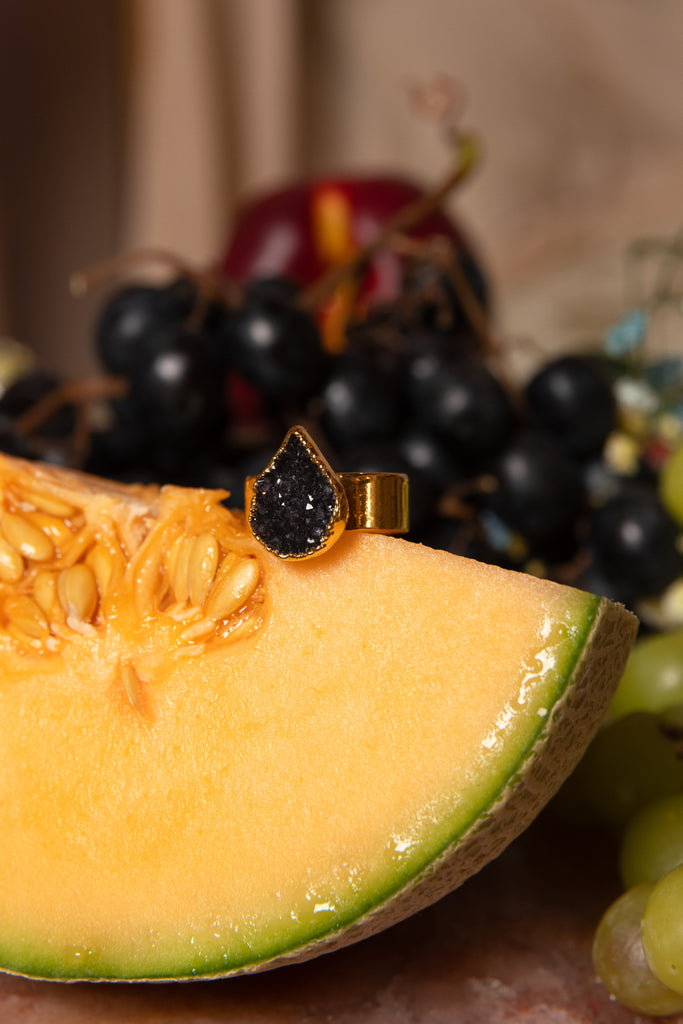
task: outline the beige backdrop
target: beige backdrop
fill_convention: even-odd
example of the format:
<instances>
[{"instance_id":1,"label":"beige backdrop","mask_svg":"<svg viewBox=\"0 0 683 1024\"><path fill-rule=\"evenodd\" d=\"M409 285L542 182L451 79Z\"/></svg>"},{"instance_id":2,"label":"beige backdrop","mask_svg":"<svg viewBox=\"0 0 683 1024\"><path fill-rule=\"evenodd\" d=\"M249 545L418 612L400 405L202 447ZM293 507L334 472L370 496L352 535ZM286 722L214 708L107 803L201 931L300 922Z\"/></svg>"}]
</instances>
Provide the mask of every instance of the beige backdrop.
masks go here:
<instances>
[{"instance_id":1,"label":"beige backdrop","mask_svg":"<svg viewBox=\"0 0 683 1024\"><path fill-rule=\"evenodd\" d=\"M678 0L96 0L3 0L0 4L0 329L37 347L47 364L78 374L93 367L88 328L101 295L76 302L65 288L70 271L121 249L147 244L165 245L202 264L221 252L236 201L248 191L299 175L344 169L388 169L430 181L443 171L447 157L437 131L414 117L406 100L406 85L444 72L456 77L467 92L466 120L485 140L486 157L479 173L453 201L453 207L477 235L498 282L500 323L507 334L532 334L544 344L564 345L601 329L622 305L621 254L627 241L640 234L671 234L683 221L683 3Z\"/></svg>"}]
</instances>

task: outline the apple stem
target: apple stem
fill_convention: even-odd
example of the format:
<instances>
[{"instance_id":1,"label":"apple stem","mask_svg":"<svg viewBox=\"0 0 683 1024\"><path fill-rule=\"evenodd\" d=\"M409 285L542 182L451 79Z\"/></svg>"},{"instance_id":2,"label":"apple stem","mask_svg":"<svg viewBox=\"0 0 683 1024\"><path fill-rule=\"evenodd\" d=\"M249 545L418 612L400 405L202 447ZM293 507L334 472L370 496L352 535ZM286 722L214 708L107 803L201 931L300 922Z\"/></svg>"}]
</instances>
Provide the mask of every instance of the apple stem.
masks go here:
<instances>
[{"instance_id":1,"label":"apple stem","mask_svg":"<svg viewBox=\"0 0 683 1024\"><path fill-rule=\"evenodd\" d=\"M480 146L472 134L459 133L455 139L457 159L455 165L436 187L400 209L386 221L380 233L372 242L360 249L349 259L337 265L323 275L301 294L299 301L301 306L309 311L319 307L347 277L357 272L361 266L389 244L396 235L405 234L436 211L450 193L468 177L479 159Z\"/></svg>"}]
</instances>

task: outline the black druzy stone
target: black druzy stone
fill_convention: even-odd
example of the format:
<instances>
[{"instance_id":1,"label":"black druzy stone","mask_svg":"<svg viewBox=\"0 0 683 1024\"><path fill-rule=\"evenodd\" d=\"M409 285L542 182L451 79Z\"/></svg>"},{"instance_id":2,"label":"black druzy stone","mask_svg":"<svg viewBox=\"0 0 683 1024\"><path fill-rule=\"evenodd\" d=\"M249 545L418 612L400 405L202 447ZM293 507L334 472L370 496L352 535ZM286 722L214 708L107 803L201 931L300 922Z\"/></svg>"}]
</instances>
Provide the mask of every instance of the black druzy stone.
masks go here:
<instances>
[{"instance_id":1,"label":"black druzy stone","mask_svg":"<svg viewBox=\"0 0 683 1024\"><path fill-rule=\"evenodd\" d=\"M269 550L281 557L300 558L318 551L323 547L338 516L339 502L333 481L297 433L292 433L264 472L255 480L249 522L254 536Z\"/></svg>"}]
</instances>

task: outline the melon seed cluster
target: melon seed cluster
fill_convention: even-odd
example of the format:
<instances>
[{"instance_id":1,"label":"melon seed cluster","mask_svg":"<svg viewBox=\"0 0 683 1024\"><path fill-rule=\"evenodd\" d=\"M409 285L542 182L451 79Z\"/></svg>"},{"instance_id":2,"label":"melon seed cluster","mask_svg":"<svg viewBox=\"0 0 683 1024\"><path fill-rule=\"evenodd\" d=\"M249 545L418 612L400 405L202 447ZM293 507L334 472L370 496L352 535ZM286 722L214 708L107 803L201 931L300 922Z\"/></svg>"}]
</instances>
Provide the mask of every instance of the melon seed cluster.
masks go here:
<instances>
[{"instance_id":1,"label":"melon seed cluster","mask_svg":"<svg viewBox=\"0 0 683 1024\"><path fill-rule=\"evenodd\" d=\"M51 495L29 491L19 492L10 487L4 491L0 521L0 587L4 625L11 636L34 646L57 650L57 637L66 636L68 631L84 632L90 629L99 604L97 579L92 557L85 559L88 543L83 514L75 507Z\"/></svg>"},{"instance_id":2,"label":"melon seed cluster","mask_svg":"<svg viewBox=\"0 0 683 1024\"><path fill-rule=\"evenodd\" d=\"M5 458L0 473L0 625L13 640L38 651L56 651L75 633L95 637L106 622L109 609L116 608L118 622L126 621L126 609L131 608L131 624L158 614L178 623L178 642L181 647L236 638L252 631L262 622L263 590L261 565L230 513L219 505L202 529L193 528L192 512L179 489L146 488L138 495L122 487L107 515L98 497L79 490L69 472L51 471L56 480L71 482L73 501L64 497L64 486L51 491L49 478L35 480L12 459ZM131 664L121 673L124 689L134 705L138 689L135 670Z\"/></svg>"},{"instance_id":3,"label":"melon seed cluster","mask_svg":"<svg viewBox=\"0 0 683 1024\"><path fill-rule=\"evenodd\" d=\"M259 583L261 572L257 559L251 555L241 555L234 551L223 553L215 537L210 532L203 532L195 537L180 538L171 550L168 561L170 605L165 608L166 612L181 619L193 619L183 633L187 640L205 636L216 628L217 623L227 621L244 606L254 594ZM201 616L196 618L197 609L201 610Z\"/></svg>"}]
</instances>

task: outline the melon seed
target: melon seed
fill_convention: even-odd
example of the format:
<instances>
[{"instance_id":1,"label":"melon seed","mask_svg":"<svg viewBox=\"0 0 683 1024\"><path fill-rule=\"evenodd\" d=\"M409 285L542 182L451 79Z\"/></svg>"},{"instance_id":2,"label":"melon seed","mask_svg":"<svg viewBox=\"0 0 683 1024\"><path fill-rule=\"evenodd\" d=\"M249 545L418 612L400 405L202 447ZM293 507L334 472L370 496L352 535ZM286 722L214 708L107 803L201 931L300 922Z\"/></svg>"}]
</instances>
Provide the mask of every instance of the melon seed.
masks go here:
<instances>
[{"instance_id":1,"label":"melon seed","mask_svg":"<svg viewBox=\"0 0 683 1024\"><path fill-rule=\"evenodd\" d=\"M59 575L57 589L60 602L67 615L67 622L72 619L82 623L90 622L96 610L98 601L97 586L94 574L91 568L82 562L62 571Z\"/></svg>"},{"instance_id":2,"label":"melon seed","mask_svg":"<svg viewBox=\"0 0 683 1024\"><path fill-rule=\"evenodd\" d=\"M115 557L112 551L100 543L96 543L90 550L86 557L86 563L93 572L96 582L99 595L102 596L107 592L114 570L115 564Z\"/></svg>"},{"instance_id":3,"label":"melon seed","mask_svg":"<svg viewBox=\"0 0 683 1024\"><path fill-rule=\"evenodd\" d=\"M189 595L191 604L197 607L203 606L217 570L220 555L218 543L210 533L206 532L195 537L189 550L187 571Z\"/></svg>"},{"instance_id":4,"label":"melon seed","mask_svg":"<svg viewBox=\"0 0 683 1024\"><path fill-rule=\"evenodd\" d=\"M227 571L220 575L215 584L210 595L207 607L207 617L215 620L224 619L236 611L246 602L256 589L260 576L260 566L255 557L247 556L240 559L235 563L228 565Z\"/></svg>"},{"instance_id":5,"label":"melon seed","mask_svg":"<svg viewBox=\"0 0 683 1024\"><path fill-rule=\"evenodd\" d=\"M46 561L54 556L54 546L49 537L39 528L18 514L7 513L2 519L1 524L4 535L9 543L28 560L37 561Z\"/></svg>"},{"instance_id":6,"label":"melon seed","mask_svg":"<svg viewBox=\"0 0 683 1024\"><path fill-rule=\"evenodd\" d=\"M194 542L194 538L183 538L178 544L172 553L169 568L172 575L173 588L178 602L183 603L188 600L190 592L189 587L189 563Z\"/></svg>"},{"instance_id":7,"label":"melon seed","mask_svg":"<svg viewBox=\"0 0 683 1024\"><path fill-rule=\"evenodd\" d=\"M49 627L47 619L35 601L25 595L18 595L12 601L5 604L5 612L9 619L19 630L30 638L44 640L49 636Z\"/></svg>"},{"instance_id":8,"label":"melon seed","mask_svg":"<svg viewBox=\"0 0 683 1024\"><path fill-rule=\"evenodd\" d=\"M76 510L72 505L54 495L38 492L31 490L24 490L22 496L25 501L40 511L62 518L68 517L74 514Z\"/></svg>"},{"instance_id":9,"label":"melon seed","mask_svg":"<svg viewBox=\"0 0 683 1024\"><path fill-rule=\"evenodd\" d=\"M0 536L0 580L7 582L14 583L18 582L22 578L24 571L24 562L22 557L16 549L6 540Z\"/></svg>"},{"instance_id":10,"label":"melon seed","mask_svg":"<svg viewBox=\"0 0 683 1024\"><path fill-rule=\"evenodd\" d=\"M40 511L27 514L27 519L35 526L48 536L58 548L64 548L73 538L73 534L67 523L61 518Z\"/></svg>"},{"instance_id":11,"label":"melon seed","mask_svg":"<svg viewBox=\"0 0 683 1024\"><path fill-rule=\"evenodd\" d=\"M36 603L47 617L50 622L58 618L62 618L61 607L57 594L57 577L55 572L44 571L36 574L33 583L33 597Z\"/></svg>"},{"instance_id":12,"label":"melon seed","mask_svg":"<svg viewBox=\"0 0 683 1024\"><path fill-rule=\"evenodd\" d=\"M140 690L141 682L139 675L131 663L126 663L121 666L121 681L128 700L138 713L142 714L143 710Z\"/></svg>"}]
</instances>

